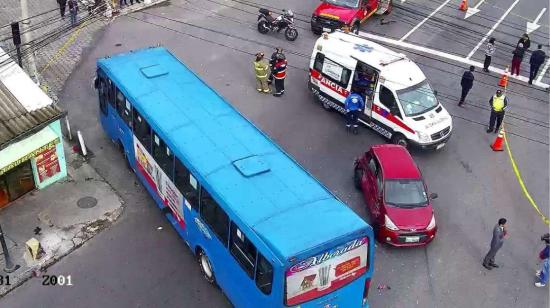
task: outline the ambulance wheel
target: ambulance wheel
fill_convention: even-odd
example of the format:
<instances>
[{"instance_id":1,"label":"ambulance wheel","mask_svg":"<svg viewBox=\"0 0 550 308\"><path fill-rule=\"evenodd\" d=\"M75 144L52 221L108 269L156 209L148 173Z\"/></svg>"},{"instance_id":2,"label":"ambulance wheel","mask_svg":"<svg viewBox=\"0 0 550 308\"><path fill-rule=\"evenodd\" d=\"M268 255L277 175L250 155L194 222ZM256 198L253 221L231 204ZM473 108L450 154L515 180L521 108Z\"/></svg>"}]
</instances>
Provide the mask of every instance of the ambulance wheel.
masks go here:
<instances>
[{"instance_id":1,"label":"ambulance wheel","mask_svg":"<svg viewBox=\"0 0 550 308\"><path fill-rule=\"evenodd\" d=\"M408 147L408 142L406 138L401 134L394 134L396 135L392 136L391 141L393 144L400 145L406 148Z\"/></svg>"},{"instance_id":2,"label":"ambulance wheel","mask_svg":"<svg viewBox=\"0 0 550 308\"><path fill-rule=\"evenodd\" d=\"M216 285L215 275L213 270L209 259L205 252L201 249L199 249L197 260L198 258L198 260L201 271L204 277L207 281L208 282L213 285Z\"/></svg>"},{"instance_id":3,"label":"ambulance wheel","mask_svg":"<svg viewBox=\"0 0 550 308\"><path fill-rule=\"evenodd\" d=\"M331 111L332 109L332 108L328 103L324 102L322 102L322 107L327 111Z\"/></svg>"},{"instance_id":4,"label":"ambulance wheel","mask_svg":"<svg viewBox=\"0 0 550 308\"><path fill-rule=\"evenodd\" d=\"M363 177L363 170L357 167L354 170L354 185L356 189L361 190L362 190L361 186L361 182Z\"/></svg>"}]
</instances>

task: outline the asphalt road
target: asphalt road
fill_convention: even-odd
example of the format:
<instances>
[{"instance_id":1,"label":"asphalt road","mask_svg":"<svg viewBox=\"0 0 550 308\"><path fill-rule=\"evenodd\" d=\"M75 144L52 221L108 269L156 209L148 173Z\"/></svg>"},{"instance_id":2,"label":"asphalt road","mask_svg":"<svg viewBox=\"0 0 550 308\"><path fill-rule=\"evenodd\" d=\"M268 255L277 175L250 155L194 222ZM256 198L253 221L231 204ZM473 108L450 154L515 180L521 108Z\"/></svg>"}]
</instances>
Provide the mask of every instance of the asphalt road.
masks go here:
<instances>
[{"instance_id":1,"label":"asphalt road","mask_svg":"<svg viewBox=\"0 0 550 308\"><path fill-rule=\"evenodd\" d=\"M31 280L0 300L0 307L201 307L226 307L230 305L220 291L203 281L193 256L185 244L170 227L102 131L97 120L97 99L91 86L96 58L123 51L159 44L167 47L300 162L307 169L368 222L361 196L352 186L352 159L373 145L385 142L380 136L364 128L358 137L346 134L341 116L333 112L327 112L314 103L306 88L308 60L315 37L309 30L308 19L317 1L309 1L298 6L291 0L259 1L279 8L290 7L296 10L300 35L296 42L288 43L281 34L260 35L255 28L256 7L248 1L198 0L174 0L169 5L118 18L96 40L95 47L89 50L67 83L61 98L75 129L81 130L95 156L91 163L125 199L125 212L119 221L49 269L48 274L71 274L74 287L45 287L37 279ZM499 76L476 72L476 83L470 94L465 108L457 107L460 76L466 67L459 63L449 63L403 50L420 65L454 119L454 134L445 148L437 152L411 151L432 191L440 195L434 203L439 230L437 237L428 247L415 249L392 249L378 244L370 300L371 307L548 307L548 290L533 287L540 234L549 231L524 197L510 165L506 152L494 153L488 146L495 136L484 133L489 114L487 101L494 92ZM513 81L508 92L511 105L506 121L509 142L528 189L545 214L549 215L548 136L548 93ZM429 20L408 37L408 42L466 56L500 16L513 0L489 1L481 7L482 11L465 22L452 2L434 17L445 22ZM258 51L269 53L277 44L287 48L290 65L285 96L279 99L256 93L252 68L253 54ZM362 30L399 39L444 1L407 1L384 19L396 21L383 26L377 16L363 25ZM522 0L495 31L499 44L494 63L502 67L510 61L509 48L516 43L526 18L534 18L546 2ZM501 268L489 272L481 266L481 261L488 248L492 229L499 217L508 217L509 237L496 258ZM532 41L548 41L548 23L532 35ZM469 36L458 34L459 26L469 27ZM377 291L377 286L383 284L392 288ZM482 54L478 51L472 58L482 59ZM411 8L419 15L411 16Z\"/></svg>"}]
</instances>

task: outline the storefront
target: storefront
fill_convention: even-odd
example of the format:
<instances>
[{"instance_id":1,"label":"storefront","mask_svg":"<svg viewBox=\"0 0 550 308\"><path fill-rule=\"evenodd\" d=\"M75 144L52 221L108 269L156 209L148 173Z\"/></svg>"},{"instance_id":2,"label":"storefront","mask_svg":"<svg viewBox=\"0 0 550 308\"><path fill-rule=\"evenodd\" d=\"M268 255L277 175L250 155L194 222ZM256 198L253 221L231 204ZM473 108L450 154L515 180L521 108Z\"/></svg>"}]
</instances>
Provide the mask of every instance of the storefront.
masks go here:
<instances>
[{"instance_id":1,"label":"storefront","mask_svg":"<svg viewBox=\"0 0 550 308\"><path fill-rule=\"evenodd\" d=\"M35 189L42 189L63 178L67 175L60 120L65 114L31 79L19 66L12 62L0 69L0 209L16 199ZM0 62L9 60L0 48Z\"/></svg>"}]
</instances>

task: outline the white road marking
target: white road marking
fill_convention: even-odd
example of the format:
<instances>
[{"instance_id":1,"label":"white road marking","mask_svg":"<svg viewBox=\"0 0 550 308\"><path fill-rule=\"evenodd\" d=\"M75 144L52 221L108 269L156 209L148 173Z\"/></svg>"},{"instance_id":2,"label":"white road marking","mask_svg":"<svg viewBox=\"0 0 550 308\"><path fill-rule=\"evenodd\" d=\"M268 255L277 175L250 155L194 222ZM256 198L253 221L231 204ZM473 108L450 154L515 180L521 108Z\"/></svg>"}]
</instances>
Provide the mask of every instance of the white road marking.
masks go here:
<instances>
[{"instance_id":1,"label":"white road marking","mask_svg":"<svg viewBox=\"0 0 550 308\"><path fill-rule=\"evenodd\" d=\"M464 19L466 19L475 14L479 12L480 11L479 6L486 0L480 0L474 7L468 8L466 13Z\"/></svg>"},{"instance_id":2,"label":"white road marking","mask_svg":"<svg viewBox=\"0 0 550 308\"><path fill-rule=\"evenodd\" d=\"M456 55L421 46L398 40L360 31L359 35L365 38L375 41L405 48L436 56L442 58L454 61L468 65L472 65L479 68L483 68L483 63ZM548 67L550 62L547 62L538 79L533 82L533 85L541 87L546 89L549 85L541 81L543 73ZM509 78L527 82L529 78L522 76L509 75ZM503 69L495 68L491 66L489 70L500 75L504 74L505 70Z\"/></svg>"},{"instance_id":3,"label":"white road marking","mask_svg":"<svg viewBox=\"0 0 550 308\"><path fill-rule=\"evenodd\" d=\"M546 10L544 7L532 23L528 21L526 26L527 30L526 29L527 34L529 34L537 30L540 26L538 23L540 19Z\"/></svg>"},{"instance_id":4,"label":"white road marking","mask_svg":"<svg viewBox=\"0 0 550 308\"><path fill-rule=\"evenodd\" d=\"M516 0L505 12L495 24L475 47L468 55L465 59L470 59L472 55L476 52L485 41L494 31L511 11L520 0Z\"/></svg>"},{"instance_id":5,"label":"white road marking","mask_svg":"<svg viewBox=\"0 0 550 308\"><path fill-rule=\"evenodd\" d=\"M447 0L444 2L437 8L425 18L418 24L414 27L400 39L400 41L404 41L407 38L415 31L421 26L434 15L441 9L451 1L449 0Z\"/></svg>"},{"instance_id":6,"label":"white road marking","mask_svg":"<svg viewBox=\"0 0 550 308\"><path fill-rule=\"evenodd\" d=\"M543 77L548 69L550 65L550 59L547 59L545 64L542 70L543 71L539 71L539 74L537 78L536 77L536 82L539 83L540 83Z\"/></svg>"}]
</instances>

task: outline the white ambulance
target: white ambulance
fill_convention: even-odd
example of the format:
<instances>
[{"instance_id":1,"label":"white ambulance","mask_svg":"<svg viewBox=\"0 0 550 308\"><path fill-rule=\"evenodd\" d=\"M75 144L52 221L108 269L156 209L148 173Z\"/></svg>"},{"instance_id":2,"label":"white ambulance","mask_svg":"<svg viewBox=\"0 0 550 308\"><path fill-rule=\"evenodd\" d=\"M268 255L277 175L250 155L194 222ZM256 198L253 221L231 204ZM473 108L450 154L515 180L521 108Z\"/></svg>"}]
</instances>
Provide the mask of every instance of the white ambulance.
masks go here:
<instances>
[{"instance_id":1,"label":"white ambulance","mask_svg":"<svg viewBox=\"0 0 550 308\"><path fill-rule=\"evenodd\" d=\"M441 149L450 138L452 130L452 118L446 110L438 101L434 92L420 68L403 54L394 51L354 34L337 31L329 34L325 33L316 41L311 58L309 86L316 100L327 110L335 109L345 114L344 101L352 89L365 97L365 105L364 113L360 115L360 121L396 144L405 146L414 145L428 149Z\"/></svg>"}]
</instances>

